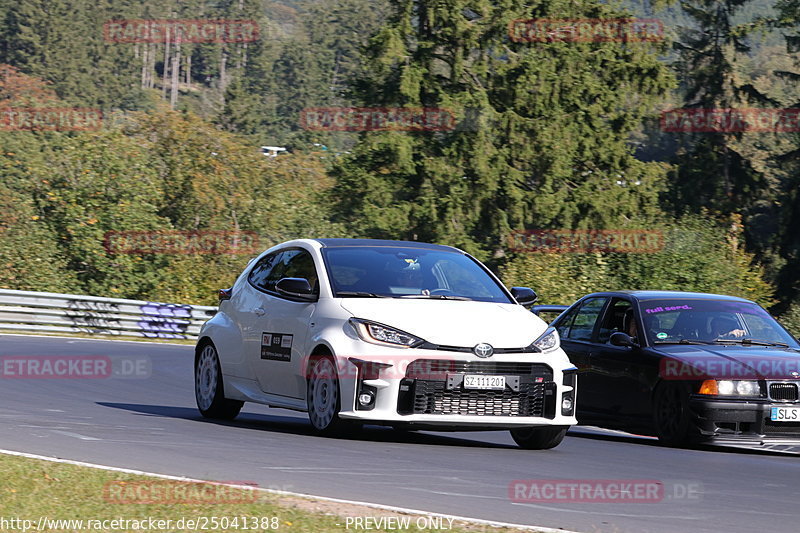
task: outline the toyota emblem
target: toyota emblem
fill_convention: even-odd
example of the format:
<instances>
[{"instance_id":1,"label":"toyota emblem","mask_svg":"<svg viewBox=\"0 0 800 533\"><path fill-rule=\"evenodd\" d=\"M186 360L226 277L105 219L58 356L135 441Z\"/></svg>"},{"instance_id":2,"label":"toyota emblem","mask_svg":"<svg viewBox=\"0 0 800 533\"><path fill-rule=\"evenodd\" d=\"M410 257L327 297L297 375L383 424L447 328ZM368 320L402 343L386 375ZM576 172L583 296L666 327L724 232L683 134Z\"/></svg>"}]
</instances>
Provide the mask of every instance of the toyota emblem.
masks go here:
<instances>
[{"instance_id":1,"label":"toyota emblem","mask_svg":"<svg viewBox=\"0 0 800 533\"><path fill-rule=\"evenodd\" d=\"M796 378L800 377L800 373L799 373L796 371L792 371L791 374L792 377Z\"/></svg>"},{"instance_id":2,"label":"toyota emblem","mask_svg":"<svg viewBox=\"0 0 800 533\"><path fill-rule=\"evenodd\" d=\"M472 350L475 355L481 358L487 358L492 356L494 351L493 347L487 343L481 343L474 346Z\"/></svg>"}]
</instances>

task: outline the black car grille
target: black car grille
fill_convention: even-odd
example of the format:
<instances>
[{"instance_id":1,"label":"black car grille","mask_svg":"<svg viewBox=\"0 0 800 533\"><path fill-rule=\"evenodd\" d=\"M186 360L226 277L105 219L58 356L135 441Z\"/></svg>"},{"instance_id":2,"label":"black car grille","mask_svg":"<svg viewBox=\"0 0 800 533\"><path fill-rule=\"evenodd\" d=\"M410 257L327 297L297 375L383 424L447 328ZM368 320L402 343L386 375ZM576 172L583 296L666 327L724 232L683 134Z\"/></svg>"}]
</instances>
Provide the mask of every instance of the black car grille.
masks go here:
<instances>
[{"instance_id":1,"label":"black car grille","mask_svg":"<svg viewBox=\"0 0 800 533\"><path fill-rule=\"evenodd\" d=\"M408 367L405 379L401 380L398 407L399 414L463 415L468 416L521 416L554 418L556 385L553 381L553 369L546 364L487 361L464 361L429 359L414 360ZM462 388L463 374L506 375L507 383L505 390L478 390Z\"/></svg>"},{"instance_id":2,"label":"black car grille","mask_svg":"<svg viewBox=\"0 0 800 533\"><path fill-rule=\"evenodd\" d=\"M784 434L795 435L800 434L800 422L775 422L768 419L764 421L763 433L767 435L780 434Z\"/></svg>"},{"instance_id":3,"label":"black car grille","mask_svg":"<svg viewBox=\"0 0 800 533\"><path fill-rule=\"evenodd\" d=\"M487 361L465 361L434 359L418 359L409 364L405 375L410 378L420 378L427 379L431 376L438 378L448 373L459 373L530 376L548 381L553 381L553 370L546 364Z\"/></svg>"},{"instance_id":4,"label":"black car grille","mask_svg":"<svg viewBox=\"0 0 800 533\"><path fill-rule=\"evenodd\" d=\"M770 399L781 401L794 401L798 400L798 386L794 383L770 383L769 390Z\"/></svg>"},{"instance_id":5,"label":"black car grille","mask_svg":"<svg viewBox=\"0 0 800 533\"><path fill-rule=\"evenodd\" d=\"M434 381L416 380L413 385L413 405L410 414L462 415L485 416L544 416L545 392L545 383L520 384L520 391L514 391L507 389L503 391L454 389L446 390L444 381Z\"/></svg>"}]
</instances>

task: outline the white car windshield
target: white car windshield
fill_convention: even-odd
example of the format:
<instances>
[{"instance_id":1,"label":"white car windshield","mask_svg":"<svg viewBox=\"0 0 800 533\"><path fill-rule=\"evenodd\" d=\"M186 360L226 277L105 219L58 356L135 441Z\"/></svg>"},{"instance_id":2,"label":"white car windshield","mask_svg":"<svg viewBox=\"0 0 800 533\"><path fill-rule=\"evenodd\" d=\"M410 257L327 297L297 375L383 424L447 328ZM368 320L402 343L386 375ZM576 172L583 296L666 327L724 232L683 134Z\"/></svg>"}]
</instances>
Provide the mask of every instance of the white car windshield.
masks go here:
<instances>
[{"instance_id":1,"label":"white car windshield","mask_svg":"<svg viewBox=\"0 0 800 533\"><path fill-rule=\"evenodd\" d=\"M502 303L513 303L503 289L476 261L461 253L435 250L395 247L336 247L322 249L335 297L368 297L425 298L447 300L472 300Z\"/></svg>"}]
</instances>

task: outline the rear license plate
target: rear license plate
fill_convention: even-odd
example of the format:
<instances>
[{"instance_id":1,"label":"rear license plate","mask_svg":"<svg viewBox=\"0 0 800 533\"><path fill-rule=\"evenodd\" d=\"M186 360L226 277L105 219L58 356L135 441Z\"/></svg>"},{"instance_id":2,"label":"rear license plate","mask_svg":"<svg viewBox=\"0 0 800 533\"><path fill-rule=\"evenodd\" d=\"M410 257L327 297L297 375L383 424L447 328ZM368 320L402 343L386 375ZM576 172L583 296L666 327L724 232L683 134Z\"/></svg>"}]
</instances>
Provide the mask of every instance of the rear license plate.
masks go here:
<instances>
[{"instance_id":1,"label":"rear license plate","mask_svg":"<svg viewBox=\"0 0 800 533\"><path fill-rule=\"evenodd\" d=\"M477 375L464 375L463 385L465 389L492 390L504 390L506 386L506 380L505 376Z\"/></svg>"},{"instance_id":2,"label":"rear license plate","mask_svg":"<svg viewBox=\"0 0 800 533\"><path fill-rule=\"evenodd\" d=\"M790 422L800 422L800 407L771 407L771 413L770 420L779 422L783 421Z\"/></svg>"}]
</instances>

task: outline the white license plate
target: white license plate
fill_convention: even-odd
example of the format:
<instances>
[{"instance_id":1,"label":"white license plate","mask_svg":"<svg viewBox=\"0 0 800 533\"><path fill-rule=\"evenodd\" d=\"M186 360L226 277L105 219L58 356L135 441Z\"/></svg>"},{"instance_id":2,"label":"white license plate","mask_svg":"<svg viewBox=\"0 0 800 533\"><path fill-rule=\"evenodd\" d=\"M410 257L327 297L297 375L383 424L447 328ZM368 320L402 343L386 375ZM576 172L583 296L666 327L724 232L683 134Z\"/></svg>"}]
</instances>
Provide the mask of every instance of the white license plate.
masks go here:
<instances>
[{"instance_id":1,"label":"white license plate","mask_svg":"<svg viewBox=\"0 0 800 533\"><path fill-rule=\"evenodd\" d=\"M772 407L770 419L771 421L800 422L800 407Z\"/></svg>"},{"instance_id":2,"label":"white license plate","mask_svg":"<svg viewBox=\"0 0 800 533\"><path fill-rule=\"evenodd\" d=\"M506 381L505 376L477 375L464 375L463 385L465 389L494 390L504 390L506 386Z\"/></svg>"}]
</instances>

